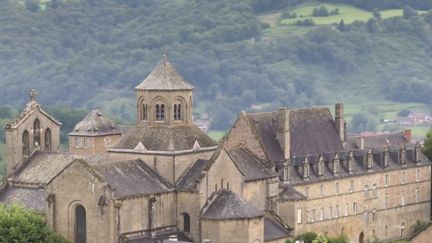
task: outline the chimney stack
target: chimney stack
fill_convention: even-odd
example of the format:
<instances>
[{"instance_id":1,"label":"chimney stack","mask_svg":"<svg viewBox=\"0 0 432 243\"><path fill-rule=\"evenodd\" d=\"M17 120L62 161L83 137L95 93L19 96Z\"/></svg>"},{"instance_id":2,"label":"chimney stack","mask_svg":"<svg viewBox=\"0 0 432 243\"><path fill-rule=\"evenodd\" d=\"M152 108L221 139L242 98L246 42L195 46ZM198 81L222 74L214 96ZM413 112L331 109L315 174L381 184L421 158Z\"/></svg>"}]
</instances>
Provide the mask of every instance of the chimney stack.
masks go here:
<instances>
[{"instance_id":1,"label":"chimney stack","mask_svg":"<svg viewBox=\"0 0 432 243\"><path fill-rule=\"evenodd\" d=\"M278 134L277 134L279 142L282 147L284 154L284 160L286 161L290 160L290 134L289 109L285 107L279 109L278 120Z\"/></svg>"},{"instance_id":2,"label":"chimney stack","mask_svg":"<svg viewBox=\"0 0 432 243\"><path fill-rule=\"evenodd\" d=\"M364 149L365 145L364 147L364 137L362 136L357 136L355 139L355 143L358 149Z\"/></svg>"},{"instance_id":3,"label":"chimney stack","mask_svg":"<svg viewBox=\"0 0 432 243\"><path fill-rule=\"evenodd\" d=\"M346 125L344 117L344 110L343 103L337 103L335 106L335 118L336 128L342 142L346 142L346 134L345 127Z\"/></svg>"},{"instance_id":4,"label":"chimney stack","mask_svg":"<svg viewBox=\"0 0 432 243\"><path fill-rule=\"evenodd\" d=\"M410 129L405 129L404 132L404 136L407 140L411 141L412 139L412 130Z\"/></svg>"}]
</instances>

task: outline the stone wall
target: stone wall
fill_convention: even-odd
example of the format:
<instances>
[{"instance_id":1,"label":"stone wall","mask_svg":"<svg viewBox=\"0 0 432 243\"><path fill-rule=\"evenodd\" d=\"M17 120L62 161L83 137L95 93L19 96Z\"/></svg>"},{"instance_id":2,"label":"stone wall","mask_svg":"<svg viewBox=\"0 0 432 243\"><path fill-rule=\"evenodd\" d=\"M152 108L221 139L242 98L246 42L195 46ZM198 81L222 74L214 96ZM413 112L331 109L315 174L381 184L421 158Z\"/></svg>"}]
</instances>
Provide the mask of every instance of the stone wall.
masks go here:
<instances>
[{"instance_id":1,"label":"stone wall","mask_svg":"<svg viewBox=\"0 0 432 243\"><path fill-rule=\"evenodd\" d=\"M107 149L114 144L120 140L122 136L121 134L114 134L116 135L98 136L70 136L68 137L69 145L68 143L69 151L69 152L73 153L82 154L103 154L108 152ZM87 145L86 147L82 146L78 146L77 141L77 139L86 139L87 141Z\"/></svg>"},{"instance_id":2,"label":"stone wall","mask_svg":"<svg viewBox=\"0 0 432 243\"><path fill-rule=\"evenodd\" d=\"M202 220L202 226L203 232L202 239L209 239L213 242L236 243L253 243L264 242L263 236L264 234L264 227L263 218L257 218L255 219L229 220L218 221L214 220Z\"/></svg>"}]
</instances>

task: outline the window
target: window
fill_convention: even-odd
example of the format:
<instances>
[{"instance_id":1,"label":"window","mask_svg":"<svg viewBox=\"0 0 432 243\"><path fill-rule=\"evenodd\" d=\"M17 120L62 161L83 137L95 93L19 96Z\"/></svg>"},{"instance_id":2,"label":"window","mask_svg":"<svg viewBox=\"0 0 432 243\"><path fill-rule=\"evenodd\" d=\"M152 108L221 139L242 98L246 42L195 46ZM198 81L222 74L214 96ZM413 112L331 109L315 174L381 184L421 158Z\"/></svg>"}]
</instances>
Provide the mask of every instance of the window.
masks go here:
<instances>
[{"instance_id":1,"label":"window","mask_svg":"<svg viewBox=\"0 0 432 243\"><path fill-rule=\"evenodd\" d=\"M368 220L368 212L365 207L363 217L364 222L366 222L367 224Z\"/></svg>"},{"instance_id":2,"label":"window","mask_svg":"<svg viewBox=\"0 0 432 243\"><path fill-rule=\"evenodd\" d=\"M33 127L33 134L34 132L33 140L33 144L36 148L37 147L41 145L40 142L40 122L37 118L34 122Z\"/></svg>"},{"instance_id":3,"label":"window","mask_svg":"<svg viewBox=\"0 0 432 243\"><path fill-rule=\"evenodd\" d=\"M104 139L104 146L106 147L110 147L111 145L111 138L107 137L105 138Z\"/></svg>"},{"instance_id":4,"label":"window","mask_svg":"<svg viewBox=\"0 0 432 243\"><path fill-rule=\"evenodd\" d=\"M345 216L348 216L349 214L349 205L347 202L345 210Z\"/></svg>"},{"instance_id":5,"label":"window","mask_svg":"<svg viewBox=\"0 0 432 243\"><path fill-rule=\"evenodd\" d=\"M324 185L320 185L320 196L324 196Z\"/></svg>"},{"instance_id":6,"label":"window","mask_svg":"<svg viewBox=\"0 0 432 243\"><path fill-rule=\"evenodd\" d=\"M372 189L372 194L373 198L377 198L377 185L375 184L373 184Z\"/></svg>"},{"instance_id":7,"label":"window","mask_svg":"<svg viewBox=\"0 0 432 243\"><path fill-rule=\"evenodd\" d=\"M189 214L184 212L183 215L183 231L186 232L190 232L190 218Z\"/></svg>"},{"instance_id":8,"label":"window","mask_svg":"<svg viewBox=\"0 0 432 243\"><path fill-rule=\"evenodd\" d=\"M331 205L329 208L329 217L327 218L331 219L333 216L333 208Z\"/></svg>"},{"instance_id":9,"label":"window","mask_svg":"<svg viewBox=\"0 0 432 243\"><path fill-rule=\"evenodd\" d=\"M312 217L311 221L314 222L316 221L316 211L314 208L312 211Z\"/></svg>"},{"instance_id":10,"label":"window","mask_svg":"<svg viewBox=\"0 0 432 243\"><path fill-rule=\"evenodd\" d=\"M367 198L369 197L369 189L368 185L365 185L364 188L364 197Z\"/></svg>"},{"instance_id":11,"label":"window","mask_svg":"<svg viewBox=\"0 0 432 243\"><path fill-rule=\"evenodd\" d=\"M353 192L354 190L354 180L351 180L350 183L350 192Z\"/></svg>"},{"instance_id":12,"label":"window","mask_svg":"<svg viewBox=\"0 0 432 243\"><path fill-rule=\"evenodd\" d=\"M337 218L339 217L339 207L337 204L335 207L335 213L334 217Z\"/></svg>"},{"instance_id":13,"label":"window","mask_svg":"<svg viewBox=\"0 0 432 243\"><path fill-rule=\"evenodd\" d=\"M377 220L376 209L374 209L372 213L372 221L376 221Z\"/></svg>"},{"instance_id":14,"label":"window","mask_svg":"<svg viewBox=\"0 0 432 243\"><path fill-rule=\"evenodd\" d=\"M23 145L22 150L23 148L22 152L24 157L28 156L30 155L29 140L29 134L27 130L26 129L23 133L22 138L22 147Z\"/></svg>"},{"instance_id":15,"label":"window","mask_svg":"<svg viewBox=\"0 0 432 243\"><path fill-rule=\"evenodd\" d=\"M388 232L388 227L389 226L385 225L385 236L387 236Z\"/></svg>"},{"instance_id":16,"label":"window","mask_svg":"<svg viewBox=\"0 0 432 243\"><path fill-rule=\"evenodd\" d=\"M339 182L336 182L335 187L336 194L339 194Z\"/></svg>"},{"instance_id":17,"label":"window","mask_svg":"<svg viewBox=\"0 0 432 243\"><path fill-rule=\"evenodd\" d=\"M298 208L297 211L297 223L300 224L302 223L302 208Z\"/></svg>"},{"instance_id":18,"label":"window","mask_svg":"<svg viewBox=\"0 0 432 243\"><path fill-rule=\"evenodd\" d=\"M401 174L401 184L405 184L406 182L406 171L402 171Z\"/></svg>"},{"instance_id":19,"label":"window","mask_svg":"<svg viewBox=\"0 0 432 243\"><path fill-rule=\"evenodd\" d=\"M89 138L85 137L83 139L83 146L84 148L88 148L88 139Z\"/></svg>"},{"instance_id":20,"label":"window","mask_svg":"<svg viewBox=\"0 0 432 243\"><path fill-rule=\"evenodd\" d=\"M320 211L320 218L318 219L323 220L324 220L324 208L321 208Z\"/></svg>"},{"instance_id":21,"label":"window","mask_svg":"<svg viewBox=\"0 0 432 243\"><path fill-rule=\"evenodd\" d=\"M308 197L309 197L309 187L306 187L305 190L305 196Z\"/></svg>"},{"instance_id":22,"label":"window","mask_svg":"<svg viewBox=\"0 0 432 243\"><path fill-rule=\"evenodd\" d=\"M355 202L353 203L353 207L352 211L354 215L357 214L357 203Z\"/></svg>"},{"instance_id":23,"label":"window","mask_svg":"<svg viewBox=\"0 0 432 243\"><path fill-rule=\"evenodd\" d=\"M416 169L416 181L420 181L420 169Z\"/></svg>"},{"instance_id":24,"label":"window","mask_svg":"<svg viewBox=\"0 0 432 243\"><path fill-rule=\"evenodd\" d=\"M405 204L405 193L402 193L401 196L401 206L404 206Z\"/></svg>"},{"instance_id":25,"label":"window","mask_svg":"<svg viewBox=\"0 0 432 243\"><path fill-rule=\"evenodd\" d=\"M177 121L182 120L182 115L181 104L174 104L174 120Z\"/></svg>"},{"instance_id":26,"label":"window","mask_svg":"<svg viewBox=\"0 0 432 243\"><path fill-rule=\"evenodd\" d=\"M416 191L415 201L418 202L420 201L420 192L418 187Z\"/></svg>"},{"instance_id":27,"label":"window","mask_svg":"<svg viewBox=\"0 0 432 243\"><path fill-rule=\"evenodd\" d=\"M389 184L389 175L387 174L385 174L385 186L387 187Z\"/></svg>"},{"instance_id":28,"label":"window","mask_svg":"<svg viewBox=\"0 0 432 243\"><path fill-rule=\"evenodd\" d=\"M405 234L405 223L402 223L401 226L400 230L401 228L401 238L404 238Z\"/></svg>"},{"instance_id":29,"label":"window","mask_svg":"<svg viewBox=\"0 0 432 243\"><path fill-rule=\"evenodd\" d=\"M45 151L49 152L51 151L52 143L52 138L51 131L48 127L45 132L44 138L45 144L44 149L45 147Z\"/></svg>"},{"instance_id":30,"label":"window","mask_svg":"<svg viewBox=\"0 0 432 243\"><path fill-rule=\"evenodd\" d=\"M142 107L142 113L141 120L145 120L144 121L148 120L148 106L147 104L143 104Z\"/></svg>"},{"instance_id":31,"label":"window","mask_svg":"<svg viewBox=\"0 0 432 243\"><path fill-rule=\"evenodd\" d=\"M165 117L165 109L164 104L156 104L156 121L164 121Z\"/></svg>"},{"instance_id":32,"label":"window","mask_svg":"<svg viewBox=\"0 0 432 243\"><path fill-rule=\"evenodd\" d=\"M78 243L86 243L86 211L84 207L80 205L75 208L75 225L74 229L75 233L75 242Z\"/></svg>"}]
</instances>

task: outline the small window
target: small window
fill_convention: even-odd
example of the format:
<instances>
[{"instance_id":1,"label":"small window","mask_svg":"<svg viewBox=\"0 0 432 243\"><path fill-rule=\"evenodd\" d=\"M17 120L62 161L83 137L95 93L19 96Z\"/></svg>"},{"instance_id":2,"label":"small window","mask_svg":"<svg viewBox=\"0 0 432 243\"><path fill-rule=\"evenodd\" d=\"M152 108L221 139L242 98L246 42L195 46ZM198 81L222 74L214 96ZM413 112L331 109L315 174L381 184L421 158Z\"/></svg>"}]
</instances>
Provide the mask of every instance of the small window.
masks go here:
<instances>
[{"instance_id":1,"label":"small window","mask_svg":"<svg viewBox=\"0 0 432 243\"><path fill-rule=\"evenodd\" d=\"M323 220L324 220L324 208L321 208L320 211L320 218L318 219Z\"/></svg>"},{"instance_id":2,"label":"small window","mask_svg":"<svg viewBox=\"0 0 432 243\"><path fill-rule=\"evenodd\" d=\"M374 209L372 213L372 221L376 221L377 220L376 209Z\"/></svg>"},{"instance_id":3,"label":"small window","mask_svg":"<svg viewBox=\"0 0 432 243\"><path fill-rule=\"evenodd\" d=\"M336 194L339 194L339 182L336 182L335 187Z\"/></svg>"},{"instance_id":4,"label":"small window","mask_svg":"<svg viewBox=\"0 0 432 243\"><path fill-rule=\"evenodd\" d=\"M90 140L86 137L84 137L83 140L83 146L84 148L88 148L89 144L88 143L89 141L87 140Z\"/></svg>"},{"instance_id":5,"label":"small window","mask_svg":"<svg viewBox=\"0 0 432 243\"><path fill-rule=\"evenodd\" d=\"M402 193L401 196L401 206L404 206L405 204L405 193Z\"/></svg>"},{"instance_id":6,"label":"small window","mask_svg":"<svg viewBox=\"0 0 432 243\"><path fill-rule=\"evenodd\" d=\"M354 180L351 180L350 183L350 192L353 192L354 190Z\"/></svg>"},{"instance_id":7,"label":"small window","mask_svg":"<svg viewBox=\"0 0 432 243\"><path fill-rule=\"evenodd\" d=\"M300 224L302 223L302 208L298 208L297 211L297 223Z\"/></svg>"},{"instance_id":8,"label":"small window","mask_svg":"<svg viewBox=\"0 0 432 243\"><path fill-rule=\"evenodd\" d=\"M385 208L388 208L389 206L389 198L388 194L386 194L385 199Z\"/></svg>"},{"instance_id":9,"label":"small window","mask_svg":"<svg viewBox=\"0 0 432 243\"><path fill-rule=\"evenodd\" d=\"M416 202L419 202L420 200L420 192L419 188L417 188L416 193Z\"/></svg>"},{"instance_id":10,"label":"small window","mask_svg":"<svg viewBox=\"0 0 432 243\"><path fill-rule=\"evenodd\" d=\"M324 196L324 185L320 185L320 196Z\"/></svg>"},{"instance_id":11,"label":"small window","mask_svg":"<svg viewBox=\"0 0 432 243\"><path fill-rule=\"evenodd\" d=\"M316 220L316 211L314 208L312 211L312 222L315 222Z\"/></svg>"},{"instance_id":12,"label":"small window","mask_svg":"<svg viewBox=\"0 0 432 243\"><path fill-rule=\"evenodd\" d=\"M164 121L165 117L165 109L164 104L156 104L156 121Z\"/></svg>"},{"instance_id":13,"label":"small window","mask_svg":"<svg viewBox=\"0 0 432 243\"><path fill-rule=\"evenodd\" d=\"M177 121L182 120L182 109L181 104L174 104L174 120Z\"/></svg>"},{"instance_id":14,"label":"small window","mask_svg":"<svg viewBox=\"0 0 432 243\"><path fill-rule=\"evenodd\" d=\"M401 184L405 184L406 182L406 171L402 171L401 174Z\"/></svg>"},{"instance_id":15,"label":"small window","mask_svg":"<svg viewBox=\"0 0 432 243\"><path fill-rule=\"evenodd\" d=\"M420 169L416 169L416 181L420 181Z\"/></svg>"},{"instance_id":16,"label":"small window","mask_svg":"<svg viewBox=\"0 0 432 243\"><path fill-rule=\"evenodd\" d=\"M385 174L385 186L387 187L389 184L389 175L387 174Z\"/></svg>"},{"instance_id":17,"label":"small window","mask_svg":"<svg viewBox=\"0 0 432 243\"><path fill-rule=\"evenodd\" d=\"M145 121L148 120L148 106L147 104L143 104L142 107L142 119L140 119Z\"/></svg>"},{"instance_id":18,"label":"small window","mask_svg":"<svg viewBox=\"0 0 432 243\"><path fill-rule=\"evenodd\" d=\"M328 216L329 219L333 218L333 207L330 206L329 209L329 218Z\"/></svg>"},{"instance_id":19,"label":"small window","mask_svg":"<svg viewBox=\"0 0 432 243\"><path fill-rule=\"evenodd\" d=\"M405 234L405 223L402 223L401 226L401 238L404 238Z\"/></svg>"},{"instance_id":20,"label":"small window","mask_svg":"<svg viewBox=\"0 0 432 243\"><path fill-rule=\"evenodd\" d=\"M365 185L364 188L364 197L367 198L369 197L369 189L368 185Z\"/></svg>"},{"instance_id":21,"label":"small window","mask_svg":"<svg viewBox=\"0 0 432 243\"><path fill-rule=\"evenodd\" d=\"M337 204L335 207L334 217L337 218L339 217L339 207Z\"/></svg>"},{"instance_id":22,"label":"small window","mask_svg":"<svg viewBox=\"0 0 432 243\"><path fill-rule=\"evenodd\" d=\"M377 185L375 184L373 184L372 189L372 194L373 198L377 198Z\"/></svg>"},{"instance_id":23,"label":"small window","mask_svg":"<svg viewBox=\"0 0 432 243\"><path fill-rule=\"evenodd\" d=\"M353 204L353 210L352 210L354 215L357 214L357 204L355 201Z\"/></svg>"}]
</instances>

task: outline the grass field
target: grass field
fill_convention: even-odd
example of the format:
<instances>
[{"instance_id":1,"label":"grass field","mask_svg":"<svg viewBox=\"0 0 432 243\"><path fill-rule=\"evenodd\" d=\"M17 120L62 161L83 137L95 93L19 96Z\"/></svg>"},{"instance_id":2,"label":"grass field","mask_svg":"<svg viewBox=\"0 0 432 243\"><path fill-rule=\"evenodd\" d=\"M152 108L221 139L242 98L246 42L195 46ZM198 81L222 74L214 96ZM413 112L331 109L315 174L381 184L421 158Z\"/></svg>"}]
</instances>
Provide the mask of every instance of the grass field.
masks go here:
<instances>
[{"instance_id":1,"label":"grass field","mask_svg":"<svg viewBox=\"0 0 432 243\"><path fill-rule=\"evenodd\" d=\"M372 17L372 12L361 9L348 4L333 4L311 3L306 3L297 6L291 9L284 10L293 13L297 14L297 18L279 20L283 11L268 13L260 16L260 21L267 23L272 27L276 27L278 24L285 25L291 25L298 21L306 19L306 18L314 20L315 24L320 25L326 25L338 23L343 19L346 24L350 24L357 20L360 21L366 21ZM339 14L323 17L316 17L312 16L313 10L315 8L321 7L322 6L326 7L330 11L331 11L337 8L339 9ZM390 9L388 10L380 11L382 18L388 18L403 15L403 9Z\"/></svg>"}]
</instances>

